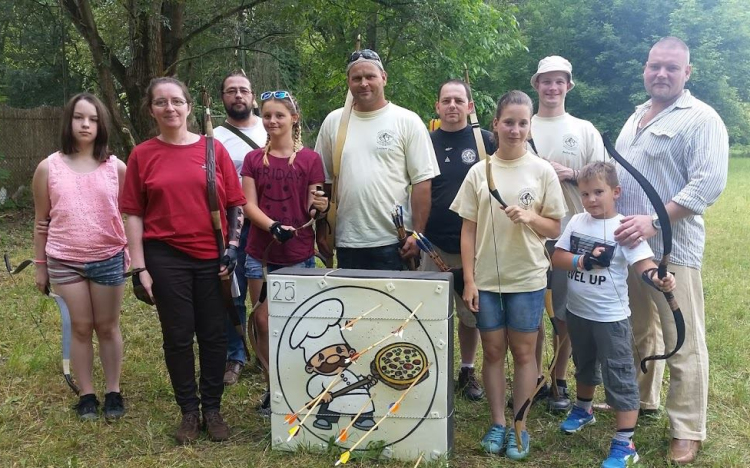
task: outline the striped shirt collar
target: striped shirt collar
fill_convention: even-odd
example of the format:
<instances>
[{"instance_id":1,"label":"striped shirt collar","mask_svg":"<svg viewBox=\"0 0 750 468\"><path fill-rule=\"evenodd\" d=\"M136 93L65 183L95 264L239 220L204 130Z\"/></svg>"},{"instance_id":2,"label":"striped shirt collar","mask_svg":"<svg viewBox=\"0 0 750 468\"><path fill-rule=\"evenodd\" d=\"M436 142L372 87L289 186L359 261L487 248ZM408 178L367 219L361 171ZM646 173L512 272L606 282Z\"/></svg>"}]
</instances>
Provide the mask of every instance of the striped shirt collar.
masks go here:
<instances>
[{"instance_id":1,"label":"striped shirt collar","mask_svg":"<svg viewBox=\"0 0 750 468\"><path fill-rule=\"evenodd\" d=\"M668 112L676 108L692 108L695 102L695 98L691 94L689 90L683 90L681 96L671 105L660 113ZM635 114L640 114L644 113L651 108L652 104L652 99L650 99L644 103L635 107Z\"/></svg>"}]
</instances>

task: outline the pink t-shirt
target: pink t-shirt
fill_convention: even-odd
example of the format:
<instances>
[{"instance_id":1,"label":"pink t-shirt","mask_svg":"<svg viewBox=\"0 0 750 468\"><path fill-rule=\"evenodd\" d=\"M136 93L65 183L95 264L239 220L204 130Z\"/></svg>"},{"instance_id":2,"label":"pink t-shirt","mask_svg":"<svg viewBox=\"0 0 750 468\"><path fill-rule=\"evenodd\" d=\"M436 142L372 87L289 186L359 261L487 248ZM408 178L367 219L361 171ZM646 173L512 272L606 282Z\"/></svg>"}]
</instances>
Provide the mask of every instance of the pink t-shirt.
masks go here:
<instances>
[{"instance_id":1,"label":"pink t-shirt","mask_svg":"<svg viewBox=\"0 0 750 468\"><path fill-rule=\"evenodd\" d=\"M275 157L269 153L269 166L263 166L263 155L264 149L260 148L247 154L240 173L244 177L249 177L254 180L257 194L258 205L265 214L284 225L298 227L309 221L308 186L316 184L323 185L325 178L322 161L318 153L308 148L302 148L297 154L292 167L288 163L289 159ZM289 265L301 262L311 257L314 253L314 234L311 226L298 232L296 236L283 244L274 243L268 254L267 261L272 264ZM254 258L261 260L265 250L273 238L269 232L253 225L250 232L246 252Z\"/></svg>"},{"instance_id":2,"label":"pink t-shirt","mask_svg":"<svg viewBox=\"0 0 750 468\"><path fill-rule=\"evenodd\" d=\"M87 173L79 173L72 170L63 160L58 151L48 157L48 189L51 205L49 226L46 247L46 254L55 259L86 263L108 259L125 249L127 243L122 219L118 206L118 194L119 190L117 160L116 156L111 156L95 170Z\"/></svg>"}]
</instances>

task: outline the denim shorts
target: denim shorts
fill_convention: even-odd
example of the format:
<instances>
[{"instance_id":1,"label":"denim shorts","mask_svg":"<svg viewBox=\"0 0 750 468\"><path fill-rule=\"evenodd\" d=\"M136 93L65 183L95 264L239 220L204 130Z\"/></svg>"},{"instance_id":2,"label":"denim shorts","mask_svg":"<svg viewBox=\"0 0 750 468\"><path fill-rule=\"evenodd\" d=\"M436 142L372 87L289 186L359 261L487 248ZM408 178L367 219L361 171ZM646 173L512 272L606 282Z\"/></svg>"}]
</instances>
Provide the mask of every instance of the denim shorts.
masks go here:
<instances>
[{"instance_id":1,"label":"denim shorts","mask_svg":"<svg viewBox=\"0 0 750 468\"><path fill-rule=\"evenodd\" d=\"M477 327L480 331L493 331L504 328L526 333L537 332L541 320L544 307L544 300L545 288L538 291L502 294L484 291L479 291L479 311L476 315Z\"/></svg>"},{"instance_id":2,"label":"denim shorts","mask_svg":"<svg viewBox=\"0 0 750 468\"><path fill-rule=\"evenodd\" d=\"M245 262L245 277L249 279L263 279L262 262L249 255L247 255ZM267 271L270 273L276 270L287 267L308 268L315 268L316 264L314 255L306 260L296 264L290 265L282 265L267 263Z\"/></svg>"},{"instance_id":3,"label":"denim shorts","mask_svg":"<svg viewBox=\"0 0 750 468\"><path fill-rule=\"evenodd\" d=\"M68 284L72 284L86 280L102 285L109 286L118 286L125 283L125 268L124 251L121 251L114 256L104 260L84 263L64 260L60 260L48 257L47 261L47 265L50 283L63 285Z\"/></svg>"}]
</instances>

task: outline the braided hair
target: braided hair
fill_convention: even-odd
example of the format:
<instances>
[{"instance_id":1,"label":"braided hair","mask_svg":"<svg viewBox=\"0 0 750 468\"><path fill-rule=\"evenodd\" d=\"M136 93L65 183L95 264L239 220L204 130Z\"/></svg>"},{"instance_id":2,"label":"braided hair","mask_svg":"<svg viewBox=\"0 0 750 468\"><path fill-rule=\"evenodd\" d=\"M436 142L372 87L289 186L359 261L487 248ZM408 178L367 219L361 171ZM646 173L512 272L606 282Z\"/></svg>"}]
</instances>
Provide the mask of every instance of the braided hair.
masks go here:
<instances>
[{"instance_id":1,"label":"braided hair","mask_svg":"<svg viewBox=\"0 0 750 468\"><path fill-rule=\"evenodd\" d=\"M288 165L292 167L297 154L303 147L301 125L301 112L298 104L296 100L288 91L288 99L284 98L280 99L273 96L266 100L262 101L261 108L267 102L273 100L284 104L291 114L298 116L297 121L293 123L292 128L293 152L288 161ZM270 150L270 135L268 135L266 143L264 147L263 165L267 167L271 164L268 158Z\"/></svg>"}]
</instances>

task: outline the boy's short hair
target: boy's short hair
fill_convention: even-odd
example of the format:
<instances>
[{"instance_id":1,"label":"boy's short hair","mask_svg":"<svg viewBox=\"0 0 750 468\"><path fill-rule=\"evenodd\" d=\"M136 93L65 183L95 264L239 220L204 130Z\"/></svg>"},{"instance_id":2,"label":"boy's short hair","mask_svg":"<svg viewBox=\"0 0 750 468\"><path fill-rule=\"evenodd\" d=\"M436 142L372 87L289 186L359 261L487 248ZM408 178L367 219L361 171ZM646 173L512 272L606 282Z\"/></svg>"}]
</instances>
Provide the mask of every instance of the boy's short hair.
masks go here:
<instances>
[{"instance_id":1,"label":"boy's short hair","mask_svg":"<svg viewBox=\"0 0 750 468\"><path fill-rule=\"evenodd\" d=\"M615 167L613 164L601 161L596 161L585 166L581 169L578 175L577 180L578 183L588 181L599 178L612 188L618 187L619 183Z\"/></svg>"}]
</instances>

